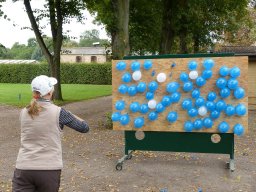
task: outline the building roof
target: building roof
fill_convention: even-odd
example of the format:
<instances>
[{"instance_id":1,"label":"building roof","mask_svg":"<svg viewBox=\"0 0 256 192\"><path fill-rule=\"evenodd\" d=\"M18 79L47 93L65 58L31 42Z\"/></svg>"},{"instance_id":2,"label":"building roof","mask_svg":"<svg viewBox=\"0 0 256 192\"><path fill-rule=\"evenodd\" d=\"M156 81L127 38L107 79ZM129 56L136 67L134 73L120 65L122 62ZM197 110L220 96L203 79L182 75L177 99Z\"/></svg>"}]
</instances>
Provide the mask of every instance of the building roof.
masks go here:
<instances>
[{"instance_id":1,"label":"building roof","mask_svg":"<svg viewBox=\"0 0 256 192\"><path fill-rule=\"evenodd\" d=\"M218 50L214 52L217 53L234 53L235 55L242 56L256 56L256 46L223 46Z\"/></svg>"},{"instance_id":2,"label":"building roof","mask_svg":"<svg viewBox=\"0 0 256 192\"><path fill-rule=\"evenodd\" d=\"M62 48L61 54L64 55L93 55L106 55L106 51L105 47L76 47L72 48Z\"/></svg>"},{"instance_id":3,"label":"building roof","mask_svg":"<svg viewBox=\"0 0 256 192\"><path fill-rule=\"evenodd\" d=\"M0 60L0 64L33 64L31 63L35 64L40 63L36 60Z\"/></svg>"}]
</instances>

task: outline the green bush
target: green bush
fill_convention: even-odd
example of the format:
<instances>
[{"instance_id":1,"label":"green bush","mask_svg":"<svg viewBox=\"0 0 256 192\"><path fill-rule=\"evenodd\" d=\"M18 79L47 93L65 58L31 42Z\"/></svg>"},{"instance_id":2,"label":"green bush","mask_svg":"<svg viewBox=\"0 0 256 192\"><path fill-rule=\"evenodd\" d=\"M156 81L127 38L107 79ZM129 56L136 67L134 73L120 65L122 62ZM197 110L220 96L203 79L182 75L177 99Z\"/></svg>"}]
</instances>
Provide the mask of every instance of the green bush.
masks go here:
<instances>
[{"instance_id":1,"label":"green bush","mask_svg":"<svg viewBox=\"0 0 256 192\"><path fill-rule=\"evenodd\" d=\"M61 63L61 83L66 84L89 84L108 85L112 85L112 76L111 65L110 63L102 64L87 64L83 63L79 64L73 64ZM48 64L0 64L0 83L30 83L32 79L36 76L41 75L49 75Z\"/></svg>"}]
</instances>

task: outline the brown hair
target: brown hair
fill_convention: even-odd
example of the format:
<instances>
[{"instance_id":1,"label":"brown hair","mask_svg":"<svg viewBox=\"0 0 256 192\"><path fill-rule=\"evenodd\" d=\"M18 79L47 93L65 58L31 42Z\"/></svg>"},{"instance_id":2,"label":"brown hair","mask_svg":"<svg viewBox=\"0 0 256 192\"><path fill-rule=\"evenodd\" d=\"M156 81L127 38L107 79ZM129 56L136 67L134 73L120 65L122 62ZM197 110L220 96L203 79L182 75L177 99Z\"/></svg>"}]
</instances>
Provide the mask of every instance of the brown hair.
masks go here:
<instances>
[{"instance_id":1,"label":"brown hair","mask_svg":"<svg viewBox=\"0 0 256 192\"><path fill-rule=\"evenodd\" d=\"M36 91L33 91L33 98L28 106L25 107L28 109L28 113L31 117L33 120L34 116L38 116L40 111L41 111L41 109L42 107L38 104L37 99L38 99L42 96L40 96L40 92Z\"/></svg>"}]
</instances>

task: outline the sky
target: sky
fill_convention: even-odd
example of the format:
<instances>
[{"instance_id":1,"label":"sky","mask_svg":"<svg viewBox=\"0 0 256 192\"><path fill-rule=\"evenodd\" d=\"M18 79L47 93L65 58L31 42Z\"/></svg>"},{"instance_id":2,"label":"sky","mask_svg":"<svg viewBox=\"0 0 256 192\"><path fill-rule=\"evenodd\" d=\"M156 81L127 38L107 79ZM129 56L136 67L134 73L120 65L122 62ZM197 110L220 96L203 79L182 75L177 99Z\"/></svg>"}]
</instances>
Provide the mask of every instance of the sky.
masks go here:
<instances>
[{"instance_id":1,"label":"sky","mask_svg":"<svg viewBox=\"0 0 256 192\"><path fill-rule=\"evenodd\" d=\"M6 2L2 4L2 10L12 21L8 21L0 17L0 43L6 47L11 48L14 43L18 42L21 44L27 44L27 40L32 37L35 37L33 31L26 29L21 30L21 27L29 27L31 26L27 15L25 11L25 7L24 6L23 1L20 0L14 3L10 0L6 0ZM76 37L78 42L79 37L84 31L88 30L95 29L99 30L100 34L100 38L106 39L107 37L104 27L93 24L93 15L92 17L86 9L84 15L86 19L83 24L79 23L74 19L70 24L66 24L62 27L64 31L70 30L69 35ZM32 0L31 5L32 9L37 8L42 8L45 1L43 0ZM50 28L48 27L44 30L46 35L51 36ZM15 22L16 26L12 26Z\"/></svg>"}]
</instances>

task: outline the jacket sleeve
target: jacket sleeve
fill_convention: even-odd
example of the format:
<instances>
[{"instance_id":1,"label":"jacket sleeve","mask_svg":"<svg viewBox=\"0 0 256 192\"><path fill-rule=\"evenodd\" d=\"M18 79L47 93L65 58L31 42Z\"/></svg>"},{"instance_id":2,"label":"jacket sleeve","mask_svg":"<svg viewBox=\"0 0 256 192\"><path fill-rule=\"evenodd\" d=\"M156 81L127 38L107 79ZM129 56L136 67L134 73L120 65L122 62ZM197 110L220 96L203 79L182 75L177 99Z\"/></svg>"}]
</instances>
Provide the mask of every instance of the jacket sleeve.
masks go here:
<instances>
[{"instance_id":1,"label":"jacket sleeve","mask_svg":"<svg viewBox=\"0 0 256 192\"><path fill-rule=\"evenodd\" d=\"M81 121L76 118L72 113L62 108L61 108L59 120L59 124L61 129L63 129L65 125L79 132L84 133L85 133L89 131L89 125L85 122L87 121Z\"/></svg>"}]
</instances>

